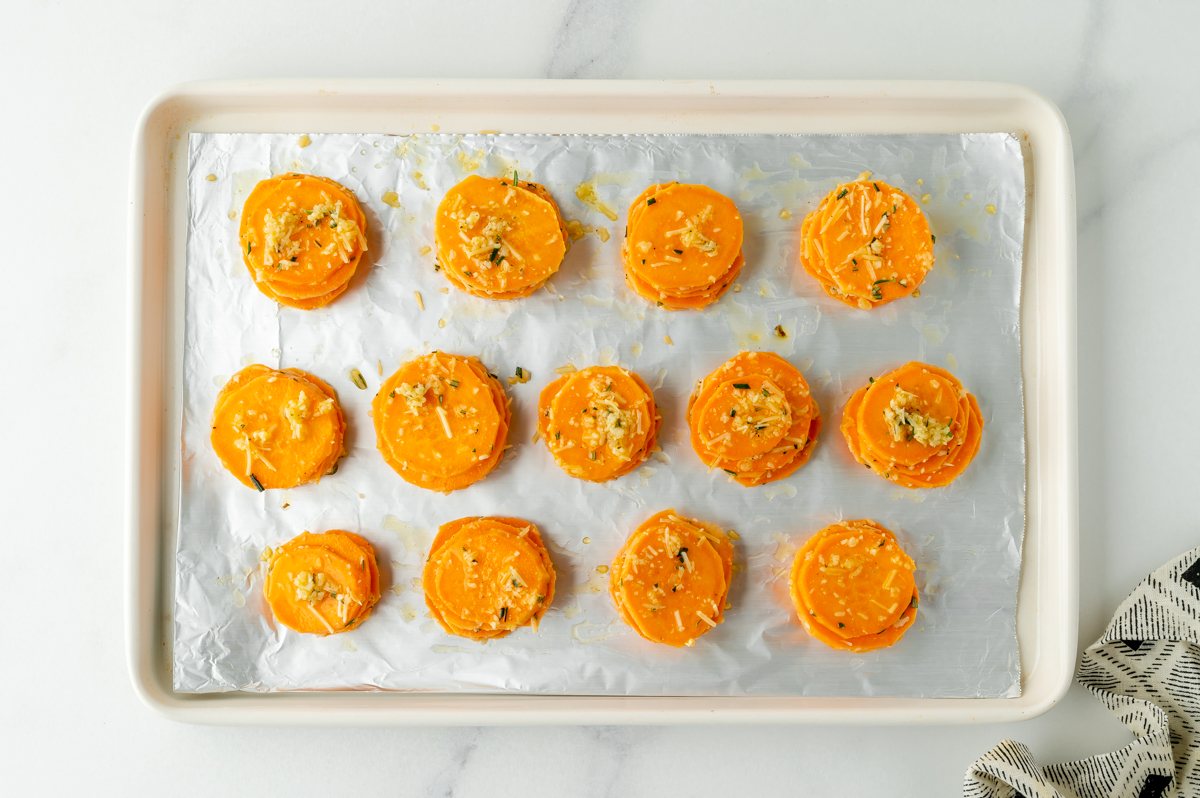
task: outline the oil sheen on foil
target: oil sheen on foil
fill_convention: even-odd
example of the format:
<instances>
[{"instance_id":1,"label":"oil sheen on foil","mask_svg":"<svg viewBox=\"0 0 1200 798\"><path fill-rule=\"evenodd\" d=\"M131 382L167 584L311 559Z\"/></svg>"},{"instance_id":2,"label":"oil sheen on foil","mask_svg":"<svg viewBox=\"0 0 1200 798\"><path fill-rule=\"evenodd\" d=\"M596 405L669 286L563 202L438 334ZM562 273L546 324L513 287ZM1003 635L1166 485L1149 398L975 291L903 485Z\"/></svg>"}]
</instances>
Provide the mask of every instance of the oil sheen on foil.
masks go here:
<instances>
[{"instance_id":1,"label":"oil sheen on foil","mask_svg":"<svg viewBox=\"0 0 1200 798\"><path fill-rule=\"evenodd\" d=\"M192 134L189 155L181 505L174 577L173 687L182 692L364 688L406 691L516 691L548 694L1007 697L1021 691L1015 618L1024 518L1025 460L1019 325L1026 189L1023 155L1017 138L1007 133L960 135L321 135ZM502 378L522 367L533 379L507 387L515 416L507 453L497 471L468 489L443 496L406 484L381 460L368 411L376 389L402 362L433 349L475 356ZM314 312L280 307L257 291L242 261L237 241L242 204L257 181L286 170L327 176L354 190L369 220L370 264L334 304ZM465 296L434 269L432 219L442 194L469 174L512 175L546 184L565 214L586 230L546 288L519 302L497 302ZM689 446L683 409L694 383L741 349L776 351L802 370L827 421L811 462L787 480L747 489L704 467ZM332 384L348 417L347 458L319 484L262 493L247 489L224 471L208 440L216 392L233 373L252 363L305 369ZM916 563L921 602L914 627L893 647L863 655L835 651L808 636L795 619L786 584L793 553L813 532L842 518L872 518L893 530ZM980 451L972 466L947 488L913 491L894 486L853 461L838 430L842 404L867 379L913 359L948 367L978 399L986 421ZM485 644L446 635L426 613L420 573L438 524L472 515L516 516L538 524L558 572L558 595L536 634L528 628ZM831 300L798 265L798 225L832 187L867 171L919 200L936 237L935 262L919 295L865 313ZM647 643L619 620L600 570L642 520L667 507L739 533L726 621L685 650ZM652 181L705 183L735 200L744 218L746 262L737 286L707 310L673 312L653 307L626 288L618 255L628 204ZM621 364L646 378L664 417L659 451L637 471L611 483L593 484L567 477L533 435L538 392L563 365ZM367 536L379 554L384 597L363 628L325 638L297 634L273 622L261 596L260 552L303 532L343 528ZM351 368L366 377L366 391L350 381Z\"/></svg>"}]
</instances>

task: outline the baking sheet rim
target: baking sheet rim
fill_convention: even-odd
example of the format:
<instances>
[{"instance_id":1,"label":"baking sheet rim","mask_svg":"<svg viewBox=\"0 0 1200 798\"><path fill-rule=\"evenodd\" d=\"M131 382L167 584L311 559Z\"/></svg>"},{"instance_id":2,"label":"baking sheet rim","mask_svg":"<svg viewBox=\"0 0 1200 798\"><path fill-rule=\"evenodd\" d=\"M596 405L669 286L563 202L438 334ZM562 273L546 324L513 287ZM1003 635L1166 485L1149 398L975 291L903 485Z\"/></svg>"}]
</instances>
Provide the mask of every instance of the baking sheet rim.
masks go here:
<instances>
[{"instance_id":1,"label":"baking sheet rim","mask_svg":"<svg viewBox=\"0 0 1200 798\"><path fill-rule=\"evenodd\" d=\"M820 82L774 81L663 83L653 81L206 81L170 89L148 105L137 127L131 180L128 453L126 611L127 650L134 687L150 707L172 718L198 722L289 722L462 723L885 722L979 722L1028 718L1045 711L1065 693L1073 670L1077 619L1077 522L1075 428L1075 252L1073 164L1066 125L1054 104L1025 88L1000 84L943 82ZM324 120L327 129L380 129L379 118L430 119L461 113L475 119L508 113L537 120L572 114L601 130L598 118L619 119L623 130L631 127L628 113L644 111L632 129L661 132L767 132L738 126L747 104L792 100L766 111L793 132L968 132L985 129L1019 130L1032 145L1035 177L1023 305L1023 370L1028 376L1031 362L1053 361L1055 380L1026 381L1027 437L1030 453L1030 491L1017 627L1023 649L1033 642L1033 662L1025 670L1021 699L902 699L701 697L657 698L469 695L368 693L290 693L261 696L227 693L193 696L171 693L159 649L164 648L162 553L178 519L162 524L164 499L172 477L163 475L163 457L171 454L157 412L178 381L164 382L179 342L153 359L160 342L146 332L169 332L181 308L177 289L164 308L145 287L178 289L183 260L168 253L181 247L168 224L180 194L169 187L182 179L170 157L171 134L201 129L256 130L296 127L293 115L343 114L354 119ZM240 115L249 106L283 118L273 124ZM550 101L566 95L584 102L589 114ZM522 130L572 128L558 119L553 127L527 122ZM161 256L160 272L147 270L151 254ZM408 117L402 109L404 100L422 105ZM638 104L649 95L658 99L652 110ZM1034 308L1029 292L1047 291ZM596 115L597 102L607 104L606 115ZM155 406L148 420L140 410L145 405ZM681 109L697 112L681 120ZM853 113L841 104L855 101Z\"/></svg>"}]
</instances>

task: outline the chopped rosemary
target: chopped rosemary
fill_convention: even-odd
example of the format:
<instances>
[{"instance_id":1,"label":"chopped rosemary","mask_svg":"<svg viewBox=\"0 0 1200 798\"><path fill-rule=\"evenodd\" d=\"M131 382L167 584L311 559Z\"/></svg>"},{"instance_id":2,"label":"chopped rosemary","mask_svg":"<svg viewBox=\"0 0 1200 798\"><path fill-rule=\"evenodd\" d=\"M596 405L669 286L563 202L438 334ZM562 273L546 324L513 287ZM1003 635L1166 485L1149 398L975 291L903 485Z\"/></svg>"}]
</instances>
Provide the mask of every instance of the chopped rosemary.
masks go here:
<instances>
[{"instance_id":1,"label":"chopped rosemary","mask_svg":"<svg viewBox=\"0 0 1200 798\"><path fill-rule=\"evenodd\" d=\"M264 492L265 490L255 475L251 473L250 478L255 488L260 492Z\"/></svg>"},{"instance_id":2,"label":"chopped rosemary","mask_svg":"<svg viewBox=\"0 0 1200 798\"><path fill-rule=\"evenodd\" d=\"M748 390L750 387L750 385L746 383L734 383L733 386L736 389Z\"/></svg>"}]
</instances>

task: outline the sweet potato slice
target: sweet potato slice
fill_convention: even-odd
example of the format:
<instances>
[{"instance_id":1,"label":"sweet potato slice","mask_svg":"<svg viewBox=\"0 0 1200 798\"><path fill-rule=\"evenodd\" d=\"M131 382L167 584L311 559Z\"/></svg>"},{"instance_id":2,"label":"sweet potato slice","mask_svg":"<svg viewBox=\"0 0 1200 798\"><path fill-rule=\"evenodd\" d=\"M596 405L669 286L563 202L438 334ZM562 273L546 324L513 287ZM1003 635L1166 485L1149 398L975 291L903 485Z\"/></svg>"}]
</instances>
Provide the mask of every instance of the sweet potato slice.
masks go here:
<instances>
[{"instance_id":1,"label":"sweet potato slice","mask_svg":"<svg viewBox=\"0 0 1200 798\"><path fill-rule=\"evenodd\" d=\"M256 284L261 292L278 303L290 307L303 310L312 310L327 306L349 288L349 281L343 284L335 290L317 297L302 299L293 299L277 293L271 288L270 284L264 281Z\"/></svg>"},{"instance_id":2,"label":"sweet potato slice","mask_svg":"<svg viewBox=\"0 0 1200 798\"><path fill-rule=\"evenodd\" d=\"M929 488L946 486L962 474L978 452L982 434L983 418L973 394L967 396L970 408L969 422L964 444L949 455L940 466L923 474L913 475L894 470L889 477L900 486L911 488Z\"/></svg>"},{"instance_id":3,"label":"sweet potato slice","mask_svg":"<svg viewBox=\"0 0 1200 798\"><path fill-rule=\"evenodd\" d=\"M435 236L441 267L455 277L452 281L486 295L514 294L541 284L558 270L566 250L566 232L556 205L542 187L532 190L507 180L472 175L451 189L439 205L435 220Z\"/></svg>"},{"instance_id":4,"label":"sweet potato slice","mask_svg":"<svg viewBox=\"0 0 1200 798\"><path fill-rule=\"evenodd\" d=\"M323 399L331 399L336 417L337 438L341 441L341 445L332 447L325 461L318 466L315 473L319 476L327 475L335 470L338 460L346 455L345 440L346 423L344 413L341 407L334 389L327 383L316 376L298 369L291 368L283 370L283 373L297 377L313 387L323 395Z\"/></svg>"},{"instance_id":5,"label":"sweet potato slice","mask_svg":"<svg viewBox=\"0 0 1200 798\"><path fill-rule=\"evenodd\" d=\"M861 308L859 299L846 295L838 286L826 268L823 246L816 232L820 229L829 208L829 199L835 194L830 194L821 203L817 209L807 215L801 225L800 259L802 268L816 280L830 297L855 308ZM868 301L868 307L874 306Z\"/></svg>"},{"instance_id":6,"label":"sweet potato slice","mask_svg":"<svg viewBox=\"0 0 1200 798\"><path fill-rule=\"evenodd\" d=\"M500 434L503 417L497 406L495 387L470 366L467 358L435 352L406 363L383 383L373 402L373 416L380 450L387 448L394 459L403 465L402 474L409 470L444 479L465 473L488 459L499 443L502 449Z\"/></svg>"},{"instance_id":7,"label":"sweet potato slice","mask_svg":"<svg viewBox=\"0 0 1200 798\"><path fill-rule=\"evenodd\" d=\"M649 453L648 441L657 430L658 413L653 398L643 382L621 367L588 367L554 383L555 391L538 417L545 442L559 466L571 476L595 482L604 482L630 470L645 460Z\"/></svg>"},{"instance_id":8,"label":"sweet potato slice","mask_svg":"<svg viewBox=\"0 0 1200 798\"><path fill-rule=\"evenodd\" d=\"M914 589L913 574L914 564L898 545L892 534L859 527L824 537L806 554L797 579L796 589L815 619L839 637L848 638L877 633L898 621Z\"/></svg>"},{"instance_id":9,"label":"sweet potato slice","mask_svg":"<svg viewBox=\"0 0 1200 798\"><path fill-rule=\"evenodd\" d=\"M552 402L566 383L570 375L563 375L545 386L539 395L537 426L539 437L549 445L551 438L550 428L551 420Z\"/></svg>"},{"instance_id":10,"label":"sweet potato slice","mask_svg":"<svg viewBox=\"0 0 1200 798\"><path fill-rule=\"evenodd\" d=\"M714 387L706 404L697 410L694 421L701 441L708 453L724 459L739 460L761 456L777 446L792 425L791 409L784 391L768 378L758 373L726 381Z\"/></svg>"},{"instance_id":11,"label":"sweet potato slice","mask_svg":"<svg viewBox=\"0 0 1200 798\"><path fill-rule=\"evenodd\" d=\"M814 418L819 418L819 410L806 382L798 369L774 353L742 352L727 361L698 384L688 402L687 415L693 448L702 461L712 469L721 468L743 484L755 485L789 476L807 461L815 444ZM790 415L790 421L783 434L761 453L723 452L711 444L724 432L711 436L701 430L701 418L707 407L711 418L716 418L714 407L728 415L729 410L712 402L722 387L744 385L750 386L754 377L767 380L782 389ZM730 417L731 426L737 415Z\"/></svg>"},{"instance_id":12,"label":"sweet potato slice","mask_svg":"<svg viewBox=\"0 0 1200 798\"><path fill-rule=\"evenodd\" d=\"M353 193L334 181L318 176L288 173L261 181L252 191L243 208L239 237L243 259L257 286L271 298L298 307L323 306L345 290L368 246L366 219Z\"/></svg>"},{"instance_id":13,"label":"sweet potato slice","mask_svg":"<svg viewBox=\"0 0 1200 798\"><path fill-rule=\"evenodd\" d=\"M865 310L910 294L918 287L933 264L932 241L927 222L918 205L911 197L881 181L864 180L841 185L832 192L816 236L821 245L825 271L831 276L841 294L853 299Z\"/></svg>"},{"instance_id":14,"label":"sweet potato slice","mask_svg":"<svg viewBox=\"0 0 1200 798\"><path fill-rule=\"evenodd\" d=\"M741 216L731 199L706 186L675 184L646 199L629 228L630 267L642 280L665 291L671 292L715 285L729 270L741 249L743 232Z\"/></svg>"},{"instance_id":15,"label":"sweet potato slice","mask_svg":"<svg viewBox=\"0 0 1200 798\"><path fill-rule=\"evenodd\" d=\"M531 625L535 627L553 599L554 571L535 526L519 519L470 517L443 526L435 539L425 571L426 600L431 612L447 632L477 639L502 636L521 626Z\"/></svg>"},{"instance_id":16,"label":"sweet potato slice","mask_svg":"<svg viewBox=\"0 0 1200 798\"><path fill-rule=\"evenodd\" d=\"M357 625L362 612L367 608L370 595L355 589L364 583L364 569L325 546L285 545L271 557L264 585L264 597L277 621L298 632L323 636L340 632Z\"/></svg>"},{"instance_id":17,"label":"sweet potato slice","mask_svg":"<svg viewBox=\"0 0 1200 798\"><path fill-rule=\"evenodd\" d=\"M911 362L887 374L855 392L844 406L841 431L854 458L884 478L908 488L942 487L951 483L969 464L978 450L984 421L977 402L950 372L927 364ZM928 437L929 421L943 425L938 439L925 442L908 438L923 426ZM896 408L903 404L903 416ZM897 430L901 440L896 440Z\"/></svg>"},{"instance_id":18,"label":"sweet potato slice","mask_svg":"<svg viewBox=\"0 0 1200 798\"><path fill-rule=\"evenodd\" d=\"M792 598L800 621L810 635L836 649L863 652L893 645L911 625L917 606L917 591L911 580L912 562L899 548L891 531L869 519L836 523L820 531L807 541L795 555L789 584ZM848 557L853 567L845 568Z\"/></svg>"},{"instance_id":19,"label":"sweet potato slice","mask_svg":"<svg viewBox=\"0 0 1200 798\"><path fill-rule=\"evenodd\" d=\"M316 534L304 532L284 545L288 547L297 546L324 547L358 567L355 573L358 577L357 581L347 587L357 606L353 607L353 614L357 615L359 611L368 609L380 598L378 570L373 547L363 537L341 530L330 530L324 533Z\"/></svg>"},{"instance_id":20,"label":"sweet potato slice","mask_svg":"<svg viewBox=\"0 0 1200 798\"><path fill-rule=\"evenodd\" d=\"M669 510L654 515L636 530L614 560L611 571L610 591L623 619L647 640L675 646L692 645L697 638L721 622L732 571L732 546L726 533L715 525L690 522Z\"/></svg>"},{"instance_id":21,"label":"sweet potato slice","mask_svg":"<svg viewBox=\"0 0 1200 798\"><path fill-rule=\"evenodd\" d=\"M803 627L814 638L833 648L856 653L864 653L894 645L912 625L917 611L919 599L918 591L914 591L908 605L898 621L886 629L874 635L867 635L847 639L834 634L804 611L799 613L799 618Z\"/></svg>"},{"instance_id":22,"label":"sweet potato slice","mask_svg":"<svg viewBox=\"0 0 1200 798\"><path fill-rule=\"evenodd\" d=\"M807 441L794 455L785 460L773 458L781 457L776 452L764 457L759 463L764 466L762 471L737 473L732 477L743 486L752 487L780 480L791 476L808 462L816 446L818 436L822 426L822 419L814 399L812 405L812 416Z\"/></svg>"},{"instance_id":23,"label":"sweet potato slice","mask_svg":"<svg viewBox=\"0 0 1200 798\"><path fill-rule=\"evenodd\" d=\"M367 539L358 534L342 530L336 530L359 546L366 556L365 560L369 571L371 588L372 604L377 603L381 595L377 555L373 546Z\"/></svg>"},{"instance_id":24,"label":"sweet potato slice","mask_svg":"<svg viewBox=\"0 0 1200 798\"><path fill-rule=\"evenodd\" d=\"M953 431L961 411L960 400L964 391L960 382L949 373L928 364L911 362L875 380L868 388L857 411L858 434L874 449L886 453L888 460L912 467L938 454L952 439Z\"/></svg>"},{"instance_id":25,"label":"sweet potato slice","mask_svg":"<svg viewBox=\"0 0 1200 798\"><path fill-rule=\"evenodd\" d=\"M289 488L317 480L327 472L343 451L344 420L335 398L328 395L301 372L262 371L259 367L252 367L256 376L248 380L236 376L238 387L222 394L213 416L211 438L214 449L224 465L243 484L258 489Z\"/></svg>"},{"instance_id":26,"label":"sweet potato slice","mask_svg":"<svg viewBox=\"0 0 1200 798\"><path fill-rule=\"evenodd\" d=\"M638 294L659 306L671 310L695 310L702 309L719 300L727 291L739 275L745 260L740 251L732 267L716 285L705 289L690 292L668 293L647 283L627 267L624 271L627 284Z\"/></svg>"}]
</instances>

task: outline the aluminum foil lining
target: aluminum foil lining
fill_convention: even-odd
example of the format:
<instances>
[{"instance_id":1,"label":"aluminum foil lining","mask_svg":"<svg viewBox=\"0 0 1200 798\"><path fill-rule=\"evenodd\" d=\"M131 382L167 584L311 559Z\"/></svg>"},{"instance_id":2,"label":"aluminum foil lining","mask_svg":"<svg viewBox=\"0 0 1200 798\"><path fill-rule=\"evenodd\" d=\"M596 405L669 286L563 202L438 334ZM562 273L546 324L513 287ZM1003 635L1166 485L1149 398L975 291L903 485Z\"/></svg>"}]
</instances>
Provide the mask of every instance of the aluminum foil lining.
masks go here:
<instances>
[{"instance_id":1,"label":"aluminum foil lining","mask_svg":"<svg viewBox=\"0 0 1200 798\"><path fill-rule=\"evenodd\" d=\"M1026 189L1022 148L1012 134L928 135L325 135L192 133L189 153L181 501L174 580L173 686L180 692L363 689L561 694L1006 697L1021 691L1015 614L1024 520L1025 461L1019 320ZM433 349L478 356L497 375L527 370L532 380L508 387L515 415L508 453L495 473L468 489L444 496L409 486L378 455L368 405L379 385L401 362ZM237 233L243 201L257 181L285 170L325 175L355 191L369 219L371 265L331 307L309 312L280 307L256 290L239 254ZM803 370L827 422L811 462L787 480L748 490L703 467L687 441L684 407L694 383L740 349L775 350ZM566 216L586 226L549 285L524 301L496 302L465 296L434 270L432 223L439 198L468 174L503 175L515 171L548 187ZM232 374L250 363L306 369L334 385L348 417L348 458L319 484L259 494L224 472L208 440L216 392ZM913 491L893 486L853 461L837 428L845 399L869 377L913 359L949 367L978 399L986 421L979 455L963 476L947 488ZM863 655L834 651L803 632L786 592L791 556L808 536L837 519L868 517L892 528L915 561L922 600L914 627L893 647ZM437 525L467 515L518 516L539 525L559 575L559 592L541 627L484 644L447 636L427 614L419 577ZM798 266L798 224L832 187L867 170L919 200L936 236L935 265L915 297L865 313L830 300ZM599 571L642 520L666 507L737 531L736 565L725 622L685 650L647 643L619 620ZM648 183L674 180L707 184L733 198L744 216L746 263L737 288L704 312L657 310L625 286L618 253L628 204ZM622 364L650 382L664 418L659 453L629 476L600 486L567 477L533 436L537 393L564 364ZM326 638L299 635L273 622L261 596L259 553L308 529L358 531L376 545L382 569L384 596L364 627ZM367 391L354 387L351 368L366 376Z\"/></svg>"}]
</instances>

